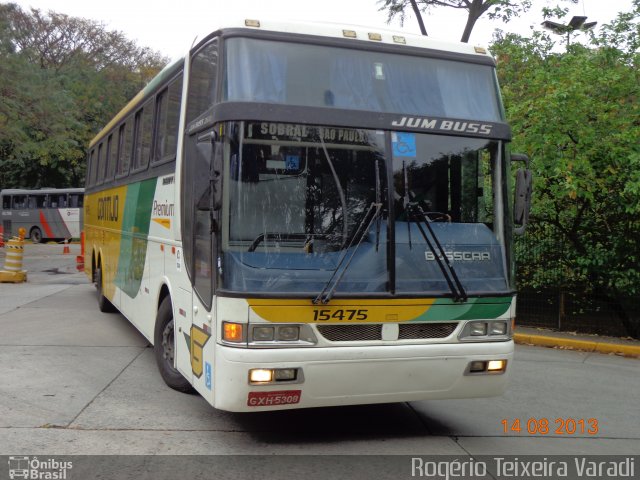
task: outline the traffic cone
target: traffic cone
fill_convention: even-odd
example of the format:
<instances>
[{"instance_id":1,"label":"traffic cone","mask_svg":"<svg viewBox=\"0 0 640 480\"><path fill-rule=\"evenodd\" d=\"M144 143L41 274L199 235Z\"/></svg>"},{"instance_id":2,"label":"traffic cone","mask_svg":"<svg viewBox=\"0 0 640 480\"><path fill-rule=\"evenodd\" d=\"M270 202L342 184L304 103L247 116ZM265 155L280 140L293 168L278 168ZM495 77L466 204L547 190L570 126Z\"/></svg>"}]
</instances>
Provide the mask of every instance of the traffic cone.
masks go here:
<instances>
[{"instance_id":1,"label":"traffic cone","mask_svg":"<svg viewBox=\"0 0 640 480\"><path fill-rule=\"evenodd\" d=\"M85 247L85 236L84 232L85 231L81 232L81 254L77 256L76 257L76 264L77 270L81 272L84 271L84 267Z\"/></svg>"},{"instance_id":2,"label":"traffic cone","mask_svg":"<svg viewBox=\"0 0 640 480\"><path fill-rule=\"evenodd\" d=\"M64 243L63 254L70 254L70 249L68 244L68 240L66 239L65 238Z\"/></svg>"}]
</instances>

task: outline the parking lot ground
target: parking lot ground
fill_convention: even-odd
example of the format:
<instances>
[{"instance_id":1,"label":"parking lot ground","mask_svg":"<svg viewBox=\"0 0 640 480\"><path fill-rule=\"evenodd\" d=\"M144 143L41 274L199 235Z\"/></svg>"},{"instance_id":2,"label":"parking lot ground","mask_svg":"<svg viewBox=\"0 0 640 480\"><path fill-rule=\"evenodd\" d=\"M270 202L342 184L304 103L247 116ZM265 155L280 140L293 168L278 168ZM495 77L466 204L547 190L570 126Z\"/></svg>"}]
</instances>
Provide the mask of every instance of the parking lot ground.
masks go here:
<instances>
[{"instance_id":1,"label":"parking lot ground","mask_svg":"<svg viewBox=\"0 0 640 480\"><path fill-rule=\"evenodd\" d=\"M75 244L70 255L62 255L60 246L29 246L25 265L30 274L26 284L0 284L0 455L156 454L229 455L237 454L342 455L476 455L637 454L640 450L640 423L636 399L640 397L640 360L613 355L518 345L507 392L499 398L421 402L240 414L216 411L199 396L178 393L166 387L156 369L153 352L145 338L120 314L103 314L97 309L95 288L75 268ZM577 433L566 435L505 431L501 420L521 419L524 425L531 419L597 419L599 427L597 434Z\"/></svg>"}]
</instances>

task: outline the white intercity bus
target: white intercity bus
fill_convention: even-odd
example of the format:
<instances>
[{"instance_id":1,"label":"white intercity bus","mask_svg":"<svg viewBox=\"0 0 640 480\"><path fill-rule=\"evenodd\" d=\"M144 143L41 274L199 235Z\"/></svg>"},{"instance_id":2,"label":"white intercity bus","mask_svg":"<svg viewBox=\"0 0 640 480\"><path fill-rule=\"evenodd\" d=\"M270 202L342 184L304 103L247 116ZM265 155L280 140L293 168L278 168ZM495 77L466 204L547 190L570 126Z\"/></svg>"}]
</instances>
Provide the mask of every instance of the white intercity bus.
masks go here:
<instances>
[{"instance_id":1,"label":"white intercity bus","mask_svg":"<svg viewBox=\"0 0 640 480\"><path fill-rule=\"evenodd\" d=\"M518 171L519 195L514 209L510 163L519 157L509 153L510 130L505 121L492 57L481 47L439 42L425 37L348 26L249 21L217 30L202 40L184 58L168 66L98 134L89 146L85 204L86 274L97 284L99 308L120 310L153 345L160 372L167 385L181 391L196 390L215 408L234 412L500 395L505 388L514 349L512 338L515 303L512 238L516 224L526 223L528 169Z\"/></svg>"}]
</instances>

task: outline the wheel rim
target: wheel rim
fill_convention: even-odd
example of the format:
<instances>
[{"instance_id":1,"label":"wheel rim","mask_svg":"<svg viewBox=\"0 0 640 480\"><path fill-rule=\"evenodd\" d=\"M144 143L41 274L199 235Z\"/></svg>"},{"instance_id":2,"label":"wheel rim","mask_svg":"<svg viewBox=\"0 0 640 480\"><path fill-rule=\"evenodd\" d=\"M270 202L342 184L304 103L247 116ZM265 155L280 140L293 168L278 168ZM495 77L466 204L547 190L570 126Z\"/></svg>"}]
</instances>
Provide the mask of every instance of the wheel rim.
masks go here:
<instances>
[{"instance_id":1,"label":"wheel rim","mask_svg":"<svg viewBox=\"0 0 640 480\"><path fill-rule=\"evenodd\" d=\"M174 370L174 321L170 320L165 327L162 333L162 355L168 367Z\"/></svg>"}]
</instances>

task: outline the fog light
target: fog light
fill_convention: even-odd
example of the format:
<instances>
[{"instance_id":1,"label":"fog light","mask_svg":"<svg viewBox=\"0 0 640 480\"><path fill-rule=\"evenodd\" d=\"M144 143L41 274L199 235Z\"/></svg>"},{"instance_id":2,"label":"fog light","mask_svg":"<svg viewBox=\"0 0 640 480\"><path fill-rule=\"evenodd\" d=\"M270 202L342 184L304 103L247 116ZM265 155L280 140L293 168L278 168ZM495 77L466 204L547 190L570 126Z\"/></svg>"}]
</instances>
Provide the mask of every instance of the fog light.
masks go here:
<instances>
[{"instance_id":1,"label":"fog light","mask_svg":"<svg viewBox=\"0 0 640 480\"><path fill-rule=\"evenodd\" d=\"M487 371L502 371L505 369L506 365L506 361L504 360L492 360L487 362Z\"/></svg>"},{"instance_id":2,"label":"fog light","mask_svg":"<svg viewBox=\"0 0 640 480\"><path fill-rule=\"evenodd\" d=\"M274 327L253 327L253 341L274 341Z\"/></svg>"},{"instance_id":3,"label":"fog light","mask_svg":"<svg viewBox=\"0 0 640 480\"><path fill-rule=\"evenodd\" d=\"M505 335L507 332L507 323L505 322L492 322L491 324L490 331L490 335Z\"/></svg>"},{"instance_id":4,"label":"fog light","mask_svg":"<svg viewBox=\"0 0 640 480\"><path fill-rule=\"evenodd\" d=\"M276 381L291 381L296 380L297 375L297 371L294 367L289 369L274 369L274 377Z\"/></svg>"},{"instance_id":5,"label":"fog light","mask_svg":"<svg viewBox=\"0 0 640 480\"><path fill-rule=\"evenodd\" d=\"M223 322L223 333L222 340L229 342L242 342L244 339L244 331L243 324L234 323L228 322Z\"/></svg>"},{"instance_id":6,"label":"fog light","mask_svg":"<svg viewBox=\"0 0 640 480\"><path fill-rule=\"evenodd\" d=\"M483 361L472 361L469 365L469 372L474 373L481 372L485 371L486 367L486 363Z\"/></svg>"},{"instance_id":7,"label":"fog light","mask_svg":"<svg viewBox=\"0 0 640 480\"><path fill-rule=\"evenodd\" d=\"M487 324L484 322L475 322L470 324L470 335L473 336L485 336L487 333Z\"/></svg>"},{"instance_id":8,"label":"fog light","mask_svg":"<svg viewBox=\"0 0 640 480\"><path fill-rule=\"evenodd\" d=\"M299 326L283 326L278 328L278 340L283 341L297 341L299 338Z\"/></svg>"},{"instance_id":9,"label":"fog light","mask_svg":"<svg viewBox=\"0 0 640 480\"><path fill-rule=\"evenodd\" d=\"M273 371L269 369L253 369L249 371L249 379L251 383L265 383L273 381Z\"/></svg>"}]
</instances>

